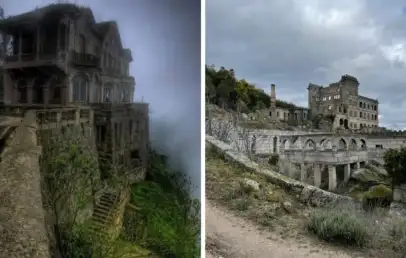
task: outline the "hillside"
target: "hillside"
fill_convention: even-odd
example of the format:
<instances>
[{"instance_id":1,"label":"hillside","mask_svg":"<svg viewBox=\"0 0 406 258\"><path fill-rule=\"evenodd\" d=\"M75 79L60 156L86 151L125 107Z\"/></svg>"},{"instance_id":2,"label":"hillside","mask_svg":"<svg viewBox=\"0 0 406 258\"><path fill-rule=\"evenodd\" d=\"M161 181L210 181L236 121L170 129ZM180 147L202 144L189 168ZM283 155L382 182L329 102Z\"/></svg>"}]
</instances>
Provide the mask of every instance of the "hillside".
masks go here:
<instances>
[{"instance_id":1,"label":"hillside","mask_svg":"<svg viewBox=\"0 0 406 258\"><path fill-rule=\"evenodd\" d=\"M240 79L236 78L234 70L221 67L219 69L214 66L210 66L206 65L205 69L206 75L206 102L212 103L224 108L229 109L238 110L246 113L270 107L270 96L263 90L258 88L253 84L248 82L244 79ZM278 107L291 109L300 108L292 103L290 103L280 100L276 100L276 106Z\"/></svg>"}]
</instances>

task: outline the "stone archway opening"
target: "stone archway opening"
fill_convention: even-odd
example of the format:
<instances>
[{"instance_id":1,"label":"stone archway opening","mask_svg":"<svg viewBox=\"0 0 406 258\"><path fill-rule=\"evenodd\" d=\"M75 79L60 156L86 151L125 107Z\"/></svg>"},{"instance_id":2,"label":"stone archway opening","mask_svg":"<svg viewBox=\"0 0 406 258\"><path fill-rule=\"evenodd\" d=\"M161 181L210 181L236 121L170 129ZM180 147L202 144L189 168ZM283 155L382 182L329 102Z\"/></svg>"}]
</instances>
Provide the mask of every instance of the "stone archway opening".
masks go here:
<instances>
[{"instance_id":1,"label":"stone archway opening","mask_svg":"<svg viewBox=\"0 0 406 258\"><path fill-rule=\"evenodd\" d=\"M347 149L347 145L346 141L342 138L341 138L338 143L337 149L341 151L343 151Z\"/></svg>"},{"instance_id":2,"label":"stone archway opening","mask_svg":"<svg viewBox=\"0 0 406 258\"><path fill-rule=\"evenodd\" d=\"M344 119L344 127L345 129L349 129L349 126L348 119Z\"/></svg>"},{"instance_id":3,"label":"stone archway opening","mask_svg":"<svg viewBox=\"0 0 406 258\"><path fill-rule=\"evenodd\" d=\"M343 119L339 119L339 125L342 126L344 125L344 120Z\"/></svg>"},{"instance_id":4,"label":"stone archway opening","mask_svg":"<svg viewBox=\"0 0 406 258\"><path fill-rule=\"evenodd\" d=\"M328 166L323 165L320 169L321 175L321 180L320 189L326 190L326 191L328 190L329 182L329 175Z\"/></svg>"},{"instance_id":5,"label":"stone archway opening","mask_svg":"<svg viewBox=\"0 0 406 258\"><path fill-rule=\"evenodd\" d=\"M309 139L305 142L304 149L308 150L312 150L316 149L316 143L311 139Z\"/></svg>"},{"instance_id":6,"label":"stone archway opening","mask_svg":"<svg viewBox=\"0 0 406 258\"><path fill-rule=\"evenodd\" d=\"M366 141L363 139L360 140L360 146L361 144L360 148L363 150L365 150L367 148Z\"/></svg>"},{"instance_id":7,"label":"stone archway opening","mask_svg":"<svg viewBox=\"0 0 406 258\"><path fill-rule=\"evenodd\" d=\"M291 144L289 140L287 139L286 138L283 142L283 146L285 150L287 150L291 148Z\"/></svg>"},{"instance_id":8,"label":"stone archway opening","mask_svg":"<svg viewBox=\"0 0 406 258\"><path fill-rule=\"evenodd\" d=\"M352 150L356 150L357 148L357 143L355 139L351 139L350 142L350 144L349 149Z\"/></svg>"},{"instance_id":9,"label":"stone archway opening","mask_svg":"<svg viewBox=\"0 0 406 258\"><path fill-rule=\"evenodd\" d=\"M332 145L331 141L327 139L323 139L322 141L321 139L320 146L321 150L332 150Z\"/></svg>"},{"instance_id":10,"label":"stone archway opening","mask_svg":"<svg viewBox=\"0 0 406 258\"><path fill-rule=\"evenodd\" d=\"M273 153L277 153L277 148L278 140L276 136L274 137L273 138Z\"/></svg>"}]
</instances>

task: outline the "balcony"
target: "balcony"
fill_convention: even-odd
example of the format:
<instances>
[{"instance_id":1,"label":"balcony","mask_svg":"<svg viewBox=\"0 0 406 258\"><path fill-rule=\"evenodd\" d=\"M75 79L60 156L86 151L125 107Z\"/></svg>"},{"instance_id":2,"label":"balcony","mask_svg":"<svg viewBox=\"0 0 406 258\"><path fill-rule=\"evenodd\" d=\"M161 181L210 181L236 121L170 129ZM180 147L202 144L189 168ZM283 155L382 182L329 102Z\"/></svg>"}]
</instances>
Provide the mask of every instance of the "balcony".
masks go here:
<instances>
[{"instance_id":1,"label":"balcony","mask_svg":"<svg viewBox=\"0 0 406 258\"><path fill-rule=\"evenodd\" d=\"M25 53L8 56L6 56L4 61L3 68L6 69L24 68L40 66L54 65L58 65L65 61L65 52L60 52L58 53L39 53L41 54L33 53Z\"/></svg>"},{"instance_id":2,"label":"balcony","mask_svg":"<svg viewBox=\"0 0 406 258\"><path fill-rule=\"evenodd\" d=\"M100 68L100 58L92 54L89 54L79 53L75 51L71 51L70 54L70 59L69 59L71 64L77 66L82 66L91 67Z\"/></svg>"}]
</instances>

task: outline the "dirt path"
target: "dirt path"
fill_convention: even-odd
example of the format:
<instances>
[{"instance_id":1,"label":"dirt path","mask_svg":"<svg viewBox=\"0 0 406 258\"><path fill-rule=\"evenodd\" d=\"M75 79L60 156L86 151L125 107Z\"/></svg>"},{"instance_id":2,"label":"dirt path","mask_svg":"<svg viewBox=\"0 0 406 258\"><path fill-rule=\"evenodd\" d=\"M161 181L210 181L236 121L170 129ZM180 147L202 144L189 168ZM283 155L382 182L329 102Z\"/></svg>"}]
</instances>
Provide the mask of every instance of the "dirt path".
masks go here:
<instances>
[{"instance_id":1,"label":"dirt path","mask_svg":"<svg viewBox=\"0 0 406 258\"><path fill-rule=\"evenodd\" d=\"M326 258L330 257L339 258L344 258L361 257L359 256L350 256L344 252L328 246L317 245L303 239L282 239L281 236L273 232L266 232L262 231L252 223L242 218L236 216L224 208L216 205L207 200L206 203L206 236L207 252L206 257L211 258L217 258L221 257L226 258L297 258L311 257L312 258Z\"/></svg>"}]
</instances>

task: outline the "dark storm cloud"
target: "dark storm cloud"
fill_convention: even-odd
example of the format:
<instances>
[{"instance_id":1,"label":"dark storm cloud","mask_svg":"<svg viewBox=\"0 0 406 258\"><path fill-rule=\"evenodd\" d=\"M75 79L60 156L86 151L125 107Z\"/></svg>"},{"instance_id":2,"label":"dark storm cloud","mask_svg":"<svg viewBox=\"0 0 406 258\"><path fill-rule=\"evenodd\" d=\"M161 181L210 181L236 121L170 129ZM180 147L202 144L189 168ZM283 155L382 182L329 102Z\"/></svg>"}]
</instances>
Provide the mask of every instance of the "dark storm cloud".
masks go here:
<instances>
[{"instance_id":1,"label":"dark storm cloud","mask_svg":"<svg viewBox=\"0 0 406 258\"><path fill-rule=\"evenodd\" d=\"M405 11L406 1L354 0L333 0L329 1L315 0L257 0L253 1L233 0L206 0L206 63L235 69L237 76L242 77L268 91L270 83L277 83L277 97L307 106L307 94L306 87L309 82L324 84L339 80L341 74L352 74L360 80L360 93L380 100L381 122L382 126L406 128L406 120L399 108L406 105L406 78L405 74L406 48L406 18Z\"/></svg>"},{"instance_id":2,"label":"dark storm cloud","mask_svg":"<svg viewBox=\"0 0 406 258\"><path fill-rule=\"evenodd\" d=\"M127 0L112 1L102 0L79 0L74 3L88 6L92 8L96 21L107 20L117 20L124 47L131 48L134 60L131 66L131 73L136 79L135 99L139 101L142 99L150 104L151 139L154 146L160 149L169 156L173 164L187 172L192 178L193 184L198 188L193 192L197 196L200 192L200 145L201 141L200 110L200 0L185 0L139 0L135 1ZM38 6L42 6L54 1L42 0L8 1L0 0L6 15L12 15L31 10Z\"/></svg>"}]
</instances>

